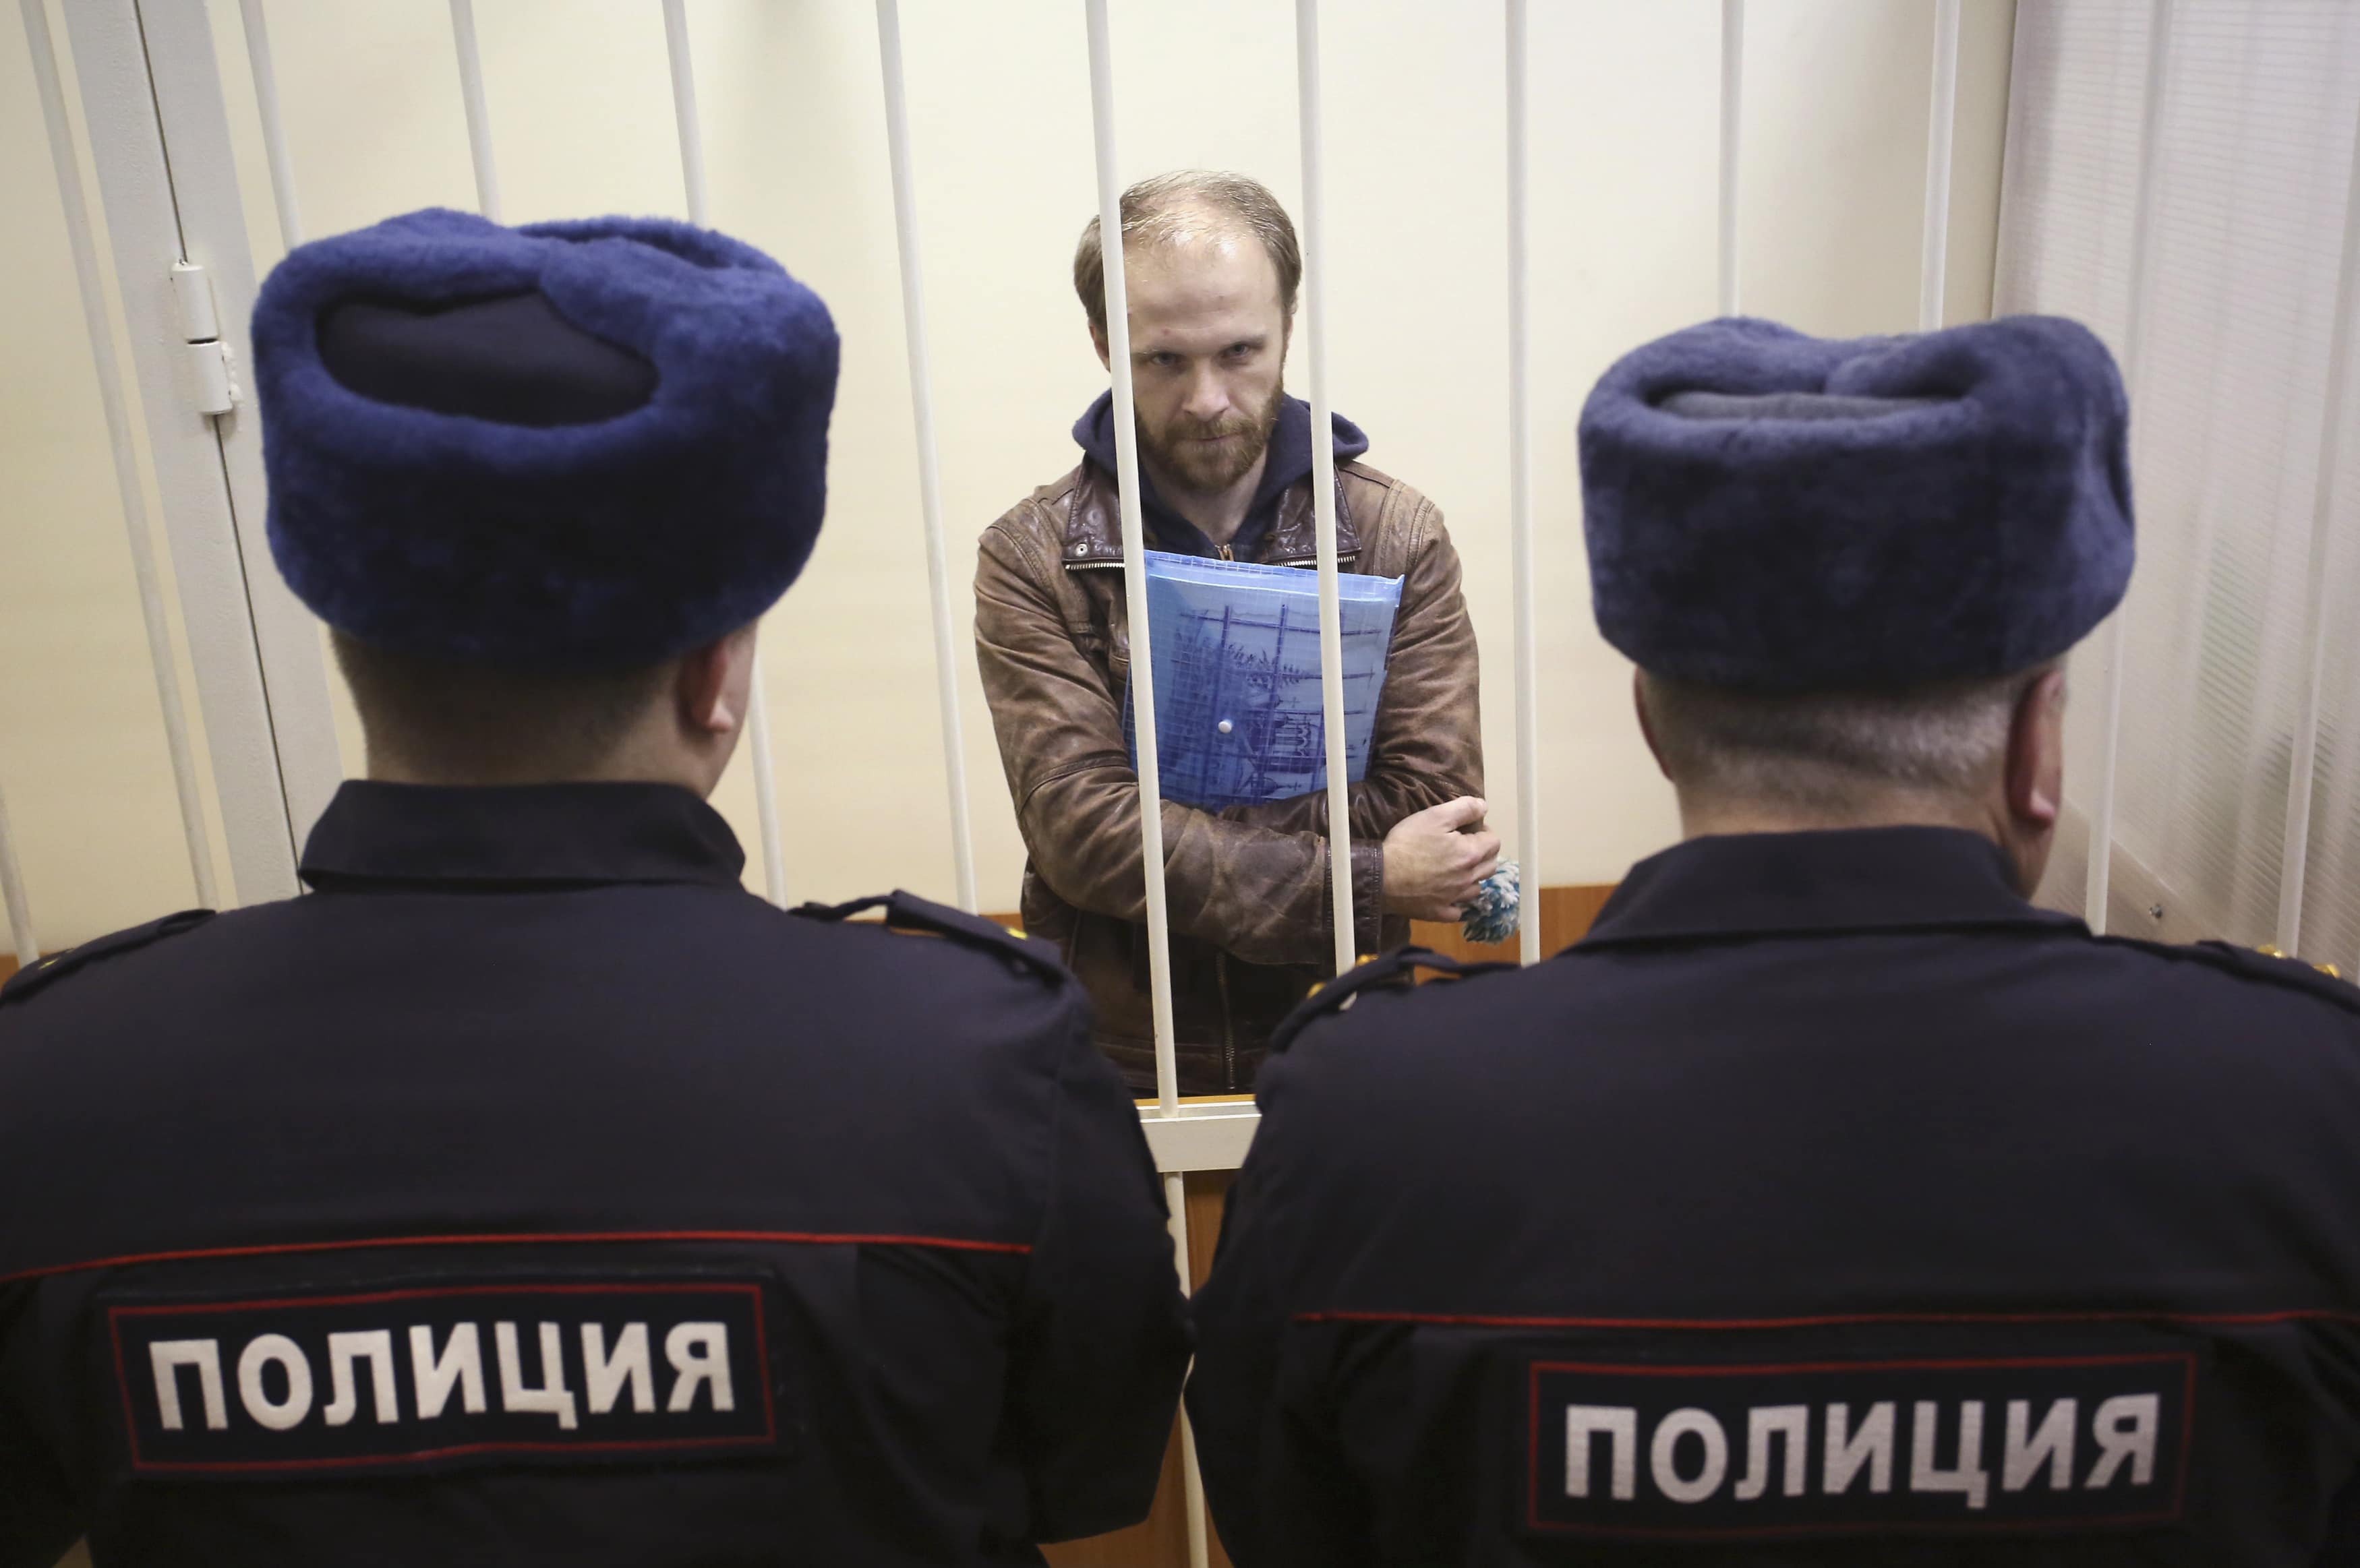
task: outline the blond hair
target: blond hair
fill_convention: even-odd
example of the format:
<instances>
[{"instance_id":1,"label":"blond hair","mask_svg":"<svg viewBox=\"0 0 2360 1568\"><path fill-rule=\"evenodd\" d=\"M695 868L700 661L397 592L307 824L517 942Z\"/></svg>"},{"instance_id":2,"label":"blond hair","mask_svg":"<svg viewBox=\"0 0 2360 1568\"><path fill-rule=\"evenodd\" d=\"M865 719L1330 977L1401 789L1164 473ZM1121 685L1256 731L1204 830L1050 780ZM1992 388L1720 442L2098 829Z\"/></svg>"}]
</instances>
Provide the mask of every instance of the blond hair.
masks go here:
<instances>
[{"instance_id":1,"label":"blond hair","mask_svg":"<svg viewBox=\"0 0 2360 1568\"><path fill-rule=\"evenodd\" d=\"M1301 250L1293 223L1275 196L1259 181L1237 173L1184 169L1153 177L1131 185L1119 200L1124 245L1169 245L1209 230L1242 232L1260 241L1277 272L1282 313L1292 319L1302 276ZM1092 217L1081 235L1074 261L1074 281L1094 333L1102 338L1106 332L1105 284L1099 219Z\"/></svg>"}]
</instances>

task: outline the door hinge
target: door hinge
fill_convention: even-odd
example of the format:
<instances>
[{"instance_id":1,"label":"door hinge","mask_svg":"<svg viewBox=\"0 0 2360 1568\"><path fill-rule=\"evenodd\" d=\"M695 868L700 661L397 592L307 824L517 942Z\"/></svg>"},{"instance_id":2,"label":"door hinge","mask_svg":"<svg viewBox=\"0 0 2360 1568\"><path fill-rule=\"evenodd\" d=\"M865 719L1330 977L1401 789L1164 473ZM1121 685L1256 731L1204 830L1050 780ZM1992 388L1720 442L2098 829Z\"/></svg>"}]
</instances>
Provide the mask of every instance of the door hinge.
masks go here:
<instances>
[{"instance_id":1,"label":"door hinge","mask_svg":"<svg viewBox=\"0 0 2360 1568\"><path fill-rule=\"evenodd\" d=\"M178 260L171 266L171 279L183 343L183 354L190 366L191 397L198 412L207 416L225 414L235 408L239 393L230 346L221 338L218 314L209 278L202 266Z\"/></svg>"}]
</instances>

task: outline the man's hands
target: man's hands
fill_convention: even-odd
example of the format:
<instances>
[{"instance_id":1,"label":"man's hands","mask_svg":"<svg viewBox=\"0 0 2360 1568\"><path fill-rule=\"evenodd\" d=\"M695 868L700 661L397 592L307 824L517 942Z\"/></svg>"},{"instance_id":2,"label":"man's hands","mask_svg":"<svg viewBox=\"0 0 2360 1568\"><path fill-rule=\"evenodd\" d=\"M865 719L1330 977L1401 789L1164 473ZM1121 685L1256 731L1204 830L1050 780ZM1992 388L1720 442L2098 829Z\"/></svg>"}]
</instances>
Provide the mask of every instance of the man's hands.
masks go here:
<instances>
[{"instance_id":1,"label":"man's hands","mask_svg":"<svg viewBox=\"0 0 2360 1568\"><path fill-rule=\"evenodd\" d=\"M1406 817L1389 833L1382 844L1384 901L1386 911L1431 921L1458 921L1463 906L1474 898L1478 884L1495 869L1500 844L1497 835L1480 826L1488 805L1480 798L1460 797Z\"/></svg>"}]
</instances>

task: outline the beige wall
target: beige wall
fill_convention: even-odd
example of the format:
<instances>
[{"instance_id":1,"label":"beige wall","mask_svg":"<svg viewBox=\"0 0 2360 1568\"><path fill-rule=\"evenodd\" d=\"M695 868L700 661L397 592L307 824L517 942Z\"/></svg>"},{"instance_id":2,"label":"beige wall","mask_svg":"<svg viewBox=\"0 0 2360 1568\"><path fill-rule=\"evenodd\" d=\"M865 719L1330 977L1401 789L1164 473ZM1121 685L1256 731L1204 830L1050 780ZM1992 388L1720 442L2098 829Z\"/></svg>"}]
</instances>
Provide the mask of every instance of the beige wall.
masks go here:
<instances>
[{"instance_id":1,"label":"beige wall","mask_svg":"<svg viewBox=\"0 0 2360 1568\"><path fill-rule=\"evenodd\" d=\"M947 898L951 881L873 10L862 0L691 0L716 221L770 250L829 300L846 342L826 529L807 574L765 628L792 896L842 898L895 884ZM1712 310L1718 50L1714 0L1541 0L1532 17L1535 417L1546 881L1602 882L1673 836L1672 809L1628 718L1628 667L1598 639L1588 612L1573 438L1581 397L1614 354ZM0 228L19 348L0 406L0 765L46 942L72 941L186 901L188 882L86 347L21 40L0 34L0 199L18 220ZM1488 664L1485 711L1496 822L1513 822L1505 462L1502 22L1488 5L1356 0L1326 7L1332 363L1336 404L1371 432L1371 460L1436 496L1453 524ZM1066 427L1103 383L1067 281L1072 239L1095 207L1084 37L1070 0L906 0L903 5L969 767L985 906L1012 907L1022 855L967 642L972 539L992 516L1075 461ZM1746 82L1744 306L1820 333L1906 330L1914 324L1933 0L1753 0ZM476 0L508 218L683 210L658 0ZM304 227L322 234L428 202L472 206L474 192L444 0L268 0ZM1243 169L1299 201L1291 7L1284 0L1114 5L1124 178L1189 164ZM2012 1L1966 0L1949 302L1953 321L1987 310ZM233 0L212 0L260 259L279 252ZM751 787L741 765L718 800L752 847Z\"/></svg>"}]
</instances>

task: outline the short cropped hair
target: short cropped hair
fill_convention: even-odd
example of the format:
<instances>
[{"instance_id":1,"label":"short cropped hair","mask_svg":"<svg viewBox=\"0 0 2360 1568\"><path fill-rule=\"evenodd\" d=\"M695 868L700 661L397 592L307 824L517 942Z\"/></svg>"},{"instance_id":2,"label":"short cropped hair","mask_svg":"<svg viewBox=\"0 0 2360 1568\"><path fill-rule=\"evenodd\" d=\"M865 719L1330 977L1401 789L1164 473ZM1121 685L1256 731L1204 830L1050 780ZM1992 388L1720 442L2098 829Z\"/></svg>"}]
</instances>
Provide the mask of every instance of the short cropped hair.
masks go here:
<instances>
[{"instance_id":1,"label":"short cropped hair","mask_svg":"<svg viewBox=\"0 0 2360 1568\"><path fill-rule=\"evenodd\" d=\"M1674 784L1715 798L1840 811L1891 791L1956 796L1981 789L2004 767L2016 705L2032 683L2057 665L2053 661L2014 675L1888 691L1788 694L1732 690L1643 673L1644 696L1653 737Z\"/></svg>"},{"instance_id":2,"label":"short cropped hair","mask_svg":"<svg viewBox=\"0 0 2360 1568\"><path fill-rule=\"evenodd\" d=\"M593 773L614 751L659 696L679 666L676 660L612 672L546 672L450 662L378 648L341 631L333 631L332 642L373 750L389 753L428 774L464 779L527 774L553 780Z\"/></svg>"},{"instance_id":3,"label":"short cropped hair","mask_svg":"<svg viewBox=\"0 0 2360 1568\"><path fill-rule=\"evenodd\" d=\"M1149 178L1131 185L1119 200L1122 235L1125 246L1170 245L1190 234L1222 230L1243 232L1260 241L1277 272L1283 315L1293 318L1303 270L1300 248L1294 224L1274 195L1262 183L1241 174L1186 169ZM1104 268L1099 218L1092 216L1083 232L1074 259L1074 281L1094 332L1103 339L1107 330Z\"/></svg>"}]
</instances>

